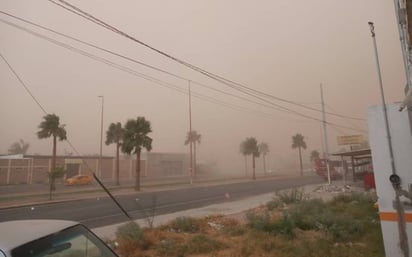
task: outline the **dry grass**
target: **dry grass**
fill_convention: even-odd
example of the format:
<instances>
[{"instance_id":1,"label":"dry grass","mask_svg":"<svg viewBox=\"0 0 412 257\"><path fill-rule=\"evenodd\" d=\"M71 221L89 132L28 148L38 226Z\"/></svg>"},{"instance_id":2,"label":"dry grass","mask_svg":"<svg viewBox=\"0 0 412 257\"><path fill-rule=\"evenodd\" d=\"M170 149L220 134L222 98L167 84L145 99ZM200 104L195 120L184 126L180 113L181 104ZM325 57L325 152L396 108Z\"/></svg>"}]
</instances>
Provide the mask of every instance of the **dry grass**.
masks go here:
<instances>
[{"instance_id":1,"label":"dry grass","mask_svg":"<svg viewBox=\"0 0 412 257\"><path fill-rule=\"evenodd\" d=\"M381 232L375 209L371 208L373 201L354 195L353 199L346 197L338 198L329 203L303 201L274 209L264 206L242 213L225 216L212 216L200 219L188 218L181 218L159 228L144 230L144 240L146 248L141 247L141 244L130 241L119 241L120 247L116 250L124 257L204 257L208 256L219 257L246 257L269 256L273 257L318 256L342 257L351 256L384 256ZM346 224L359 224L359 227L345 228ZM318 211L323 212L320 216ZM319 216L320 220L315 218Z\"/></svg>"}]
</instances>

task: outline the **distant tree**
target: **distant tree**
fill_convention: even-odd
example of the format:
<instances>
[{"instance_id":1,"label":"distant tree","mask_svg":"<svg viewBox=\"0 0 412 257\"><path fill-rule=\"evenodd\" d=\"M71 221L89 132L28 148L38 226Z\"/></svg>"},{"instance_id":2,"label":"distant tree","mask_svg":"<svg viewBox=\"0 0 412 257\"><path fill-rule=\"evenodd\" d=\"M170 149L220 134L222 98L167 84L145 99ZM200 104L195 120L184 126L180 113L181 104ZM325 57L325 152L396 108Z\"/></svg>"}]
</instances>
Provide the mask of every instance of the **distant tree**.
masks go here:
<instances>
[{"instance_id":1,"label":"distant tree","mask_svg":"<svg viewBox=\"0 0 412 257\"><path fill-rule=\"evenodd\" d=\"M39 127L40 131L36 132L39 139L42 139L52 137L53 139L52 161L51 166L51 170L48 172L55 172L56 166L56 155L57 141L57 137L60 141L68 139L67 138L67 133L63 125L60 124L59 118L57 115L53 114L48 114L43 117L44 120L40 123Z\"/></svg>"},{"instance_id":2,"label":"distant tree","mask_svg":"<svg viewBox=\"0 0 412 257\"><path fill-rule=\"evenodd\" d=\"M244 144L245 151L246 155L251 155L252 157L252 162L253 176L253 180L257 179L256 178L255 169L255 158L258 157L259 157L259 152L257 140L253 137L249 137L251 138L246 138L246 139L243 144Z\"/></svg>"},{"instance_id":3,"label":"distant tree","mask_svg":"<svg viewBox=\"0 0 412 257\"><path fill-rule=\"evenodd\" d=\"M193 130L188 132L187 131L186 139L184 143L186 145L193 143L193 176L196 176L196 143L199 143L200 145L201 139L201 134L198 134L197 131Z\"/></svg>"},{"instance_id":4,"label":"distant tree","mask_svg":"<svg viewBox=\"0 0 412 257\"><path fill-rule=\"evenodd\" d=\"M313 162L318 159L320 158L320 154L317 150L313 150L312 152L311 150L310 161Z\"/></svg>"},{"instance_id":5,"label":"distant tree","mask_svg":"<svg viewBox=\"0 0 412 257\"><path fill-rule=\"evenodd\" d=\"M241 141L240 147L239 149L241 154L244 156L245 164L245 176L247 176L247 154L245 142L244 140L242 143Z\"/></svg>"},{"instance_id":6,"label":"distant tree","mask_svg":"<svg viewBox=\"0 0 412 257\"><path fill-rule=\"evenodd\" d=\"M124 134L123 138L122 151L129 154L133 153L136 154L136 175L135 190L140 192L140 160L142 147L149 151L152 149L152 139L147 135L152 131L150 122L143 117L137 117L136 121L132 119L127 121L124 128Z\"/></svg>"},{"instance_id":7,"label":"distant tree","mask_svg":"<svg viewBox=\"0 0 412 257\"><path fill-rule=\"evenodd\" d=\"M59 178L63 177L66 172L63 167L58 167L53 170L48 172L49 186L49 200L52 200L52 192L56 190L55 181Z\"/></svg>"},{"instance_id":8,"label":"distant tree","mask_svg":"<svg viewBox=\"0 0 412 257\"><path fill-rule=\"evenodd\" d=\"M269 147L267 143L263 142L262 142L258 145L259 153L262 154L263 160L263 164L264 174L266 174L266 162L265 157L269 151Z\"/></svg>"},{"instance_id":9,"label":"distant tree","mask_svg":"<svg viewBox=\"0 0 412 257\"><path fill-rule=\"evenodd\" d=\"M8 150L8 153L11 154L26 154L31 144L24 142L24 140L20 139L19 141L12 144Z\"/></svg>"},{"instance_id":10,"label":"distant tree","mask_svg":"<svg viewBox=\"0 0 412 257\"><path fill-rule=\"evenodd\" d=\"M293 149L298 148L299 152L300 168L300 173L302 177L303 175L303 166L302 162L301 149L306 149L306 144L304 140L304 136L300 135L302 134L297 134L294 136L292 136L292 147Z\"/></svg>"},{"instance_id":11,"label":"distant tree","mask_svg":"<svg viewBox=\"0 0 412 257\"><path fill-rule=\"evenodd\" d=\"M119 172L119 153L120 149L123 139L124 130L120 122L116 122L118 123L111 123L108 128L106 132L106 145L109 145L113 143L116 144L116 162L115 167L116 181L116 185L120 185Z\"/></svg>"}]
</instances>

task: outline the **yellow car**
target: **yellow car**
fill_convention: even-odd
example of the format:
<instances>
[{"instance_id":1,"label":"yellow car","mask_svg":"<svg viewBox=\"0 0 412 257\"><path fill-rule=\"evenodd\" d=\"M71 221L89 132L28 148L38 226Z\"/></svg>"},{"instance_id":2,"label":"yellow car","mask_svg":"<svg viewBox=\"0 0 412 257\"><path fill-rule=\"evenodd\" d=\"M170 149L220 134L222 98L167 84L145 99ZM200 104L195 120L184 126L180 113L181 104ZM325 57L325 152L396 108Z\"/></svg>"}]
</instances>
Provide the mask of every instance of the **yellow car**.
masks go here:
<instances>
[{"instance_id":1,"label":"yellow car","mask_svg":"<svg viewBox=\"0 0 412 257\"><path fill-rule=\"evenodd\" d=\"M70 178L66 179L65 184L68 185L84 185L91 184L93 179L92 176L88 175L77 175Z\"/></svg>"}]
</instances>

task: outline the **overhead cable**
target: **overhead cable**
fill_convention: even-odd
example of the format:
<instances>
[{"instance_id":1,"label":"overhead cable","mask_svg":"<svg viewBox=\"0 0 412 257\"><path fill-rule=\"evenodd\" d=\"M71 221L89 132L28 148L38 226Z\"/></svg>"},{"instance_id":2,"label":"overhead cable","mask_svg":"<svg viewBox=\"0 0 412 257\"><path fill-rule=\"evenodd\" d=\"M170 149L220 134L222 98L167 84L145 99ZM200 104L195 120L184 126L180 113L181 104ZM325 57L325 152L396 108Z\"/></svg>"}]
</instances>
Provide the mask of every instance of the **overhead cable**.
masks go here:
<instances>
[{"instance_id":1,"label":"overhead cable","mask_svg":"<svg viewBox=\"0 0 412 257\"><path fill-rule=\"evenodd\" d=\"M186 94L184 89L182 88L167 82L165 82L153 77L133 70L129 68L115 63L109 60L92 54L88 52L62 42L50 38L32 30L23 27L18 25L11 22L0 19L0 22L4 23L19 29L50 42L64 48L103 63L110 66L140 77L165 87L171 88L182 93ZM320 121L319 119L303 114L297 112L270 102L269 103L273 105L263 105L265 107L274 109L278 111L282 111L291 112L297 115L302 116L311 120ZM262 104L258 102L252 101L252 100L234 95L231 96L237 97L243 100L262 105ZM336 124L333 125L342 127L348 129L357 130L352 128ZM203 96L203 101L207 98ZM202 96L197 95L198 99ZM328 124L333 124L333 123L328 122ZM210 100L205 100L210 102ZM281 108L276 108L278 106ZM219 100L215 100L215 102Z\"/></svg>"},{"instance_id":2,"label":"overhead cable","mask_svg":"<svg viewBox=\"0 0 412 257\"><path fill-rule=\"evenodd\" d=\"M189 68L206 76L241 92L248 95L263 100L258 95L268 98L274 99L280 101L313 111L322 112L321 110L292 101L288 100L265 93L251 88L225 78L205 70L192 64L175 57L144 42L126 33L107 23L102 20L95 17L91 14L86 12L72 4L64 0L47 0L50 2L70 12L88 20L94 23L131 40L164 56ZM334 115L343 118L364 121L364 119L338 114L329 113L330 115ZM286 110L289 108L283 108Z\"/></svg>"}]
</instances>

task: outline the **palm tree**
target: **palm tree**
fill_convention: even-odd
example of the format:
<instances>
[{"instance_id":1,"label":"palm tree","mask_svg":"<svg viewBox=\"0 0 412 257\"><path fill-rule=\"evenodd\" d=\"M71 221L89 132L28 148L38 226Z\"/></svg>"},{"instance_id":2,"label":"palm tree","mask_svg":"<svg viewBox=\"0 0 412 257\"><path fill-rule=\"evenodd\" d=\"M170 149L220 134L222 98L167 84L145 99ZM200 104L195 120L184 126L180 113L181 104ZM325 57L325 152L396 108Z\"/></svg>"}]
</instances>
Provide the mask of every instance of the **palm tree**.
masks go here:
<instances>
[{"instance_id":1,"label":"palm tree","mask_svg":"<svg viewBox=\"0 0 412 257\"><path fill-rule=\"evenodd\" d=\"M258 145L259 153L262 154L263 160L263 164L264 174L266 174L266 162L265 157L269 151L269 147L267 143L263 142L262 142Z\"/></svg>"},{"instance_id":2,"label":"palm tree","mask_svg":"<svg viewBox=\"0 0 412 257\"><path fill-rule=\"evenodd\" d=\"M246 155L252 155L252 162L253 176L253 180L257 179L256 178L255 171L255 158L258 157L259 157L259 152L257 140L253 137L249 137L251 138L245 138L247 139L243 142L245 150Z\"/></svg>"},{"instance_id":3,"label":"palm tree","mask_svg":"<svg viewBox=\"0 0 412 257\"><path fill-rule=\"evenodd\" d=\"M54 172L56 168L56 156L57 138L61 141L67 139L67 133L64 127L66 125L61 125L58 116L54 114L48 114L43 117L44 120L40 123L40 124L38 128L41 130L37 132L38 139L42 139L52 137L53 137L53 142L52 159L51 168L50 172Z\"/></svg>"},{"instance_id":4,"label":"palm tree","mask_svg":"<svg viewBox=\"0 0 412 257\"><path fill-rule=\"evenodd\" d=\"M200 145L201 139L201 134L198 134L197 131L193 130L188 132L187 131L186 139L184 143L186 145L190 144L188 143L193 143L193 161L194 159L193 168L193 176L197 175L196 174L196 143L199 143Z\"/></svg>"},{"instance_id":5,"label":"palm tree","mask_svg":"<svg viewBox=\"0 0 412 257\"><path fill-rule=\"evenodd\" d=\"M240 153L244 156L245 162L245 176L247 176L247 154L245 145L245 141L241 142L239 150L240 150Z\"/></svg>"},{"instance_id":6,"label":"palm tree","mask_svg":"<svg viewBox=\"0 0 412 257\"><path fill-rule=\"evenodd\" d=\"M298 148L299 152L300 168L300 173L302 177L303 175L303 166L302 162L301 149L306 149L306 144L304 140L304 136L300 135L302 134L297 134L294 136L292 136L292 147L293 149Z\"/></svg>"},{"instance_id":7,"label":"palm tree","mask_svg":"<svg viewBox=\"0 0 412 257\"><path fill-rule=\"evenodd\" d=\"M116 162L115 167L116 181L116 185L120 185L119 178L119 153L120 147L122 143L124 131L120 122L116 122L118 123L111 123L106 133L106 145L108 145L114 143L116 144Z\"/></svg>"},{"instance_id":8,"label":"palm tree","mask_svg":"<svg viewBox=\"0 0 412 257\"><path fill-rule=\"evenodd\" d=\"M320 153L316 150L315 150L311 151L310 159L312 163L313 162L318 159L320 158Z\"/></svg>"},{"instance_id":9,"label":"palm tree","mask_svg":"<svg viewBox=\"0 0 412 257\"><path fill-rule=\"evenodd\" d=\"M49 184L49 200L52 200L52 192L56 190L55 181L59 178L63 177L65 175L66 171L63 167L58 167L53 171L48 172Z\"/></svg>"},{"instance_id":10,"label":"palm tree","mask_svg":"<svg viewBox=\"0 0 412 257\"><path fill-rule=\"evenodd\" d=\"M24 142L24 140L20 139L19 141L12 144L8 150L8 153L11 154L26 154L30 145L29 143Z\"/></svg>"},{"instance_id":11,"label":"palm tree","mask_svg":"<svg viewBox=\"0 0 412 257\"><path fill-rule=\"evenodd\" d=\"M152 138L146 135L152 132L150 122L143 117L137 117L136 121L132 119L127 121L124 130L123 142L122 147L122 151L126 153L131 154L132 152L136 154L136 175L135 190L140 192L140 159L142 147L149 151L152 149Z\"/></svg>"}]
</instances>

